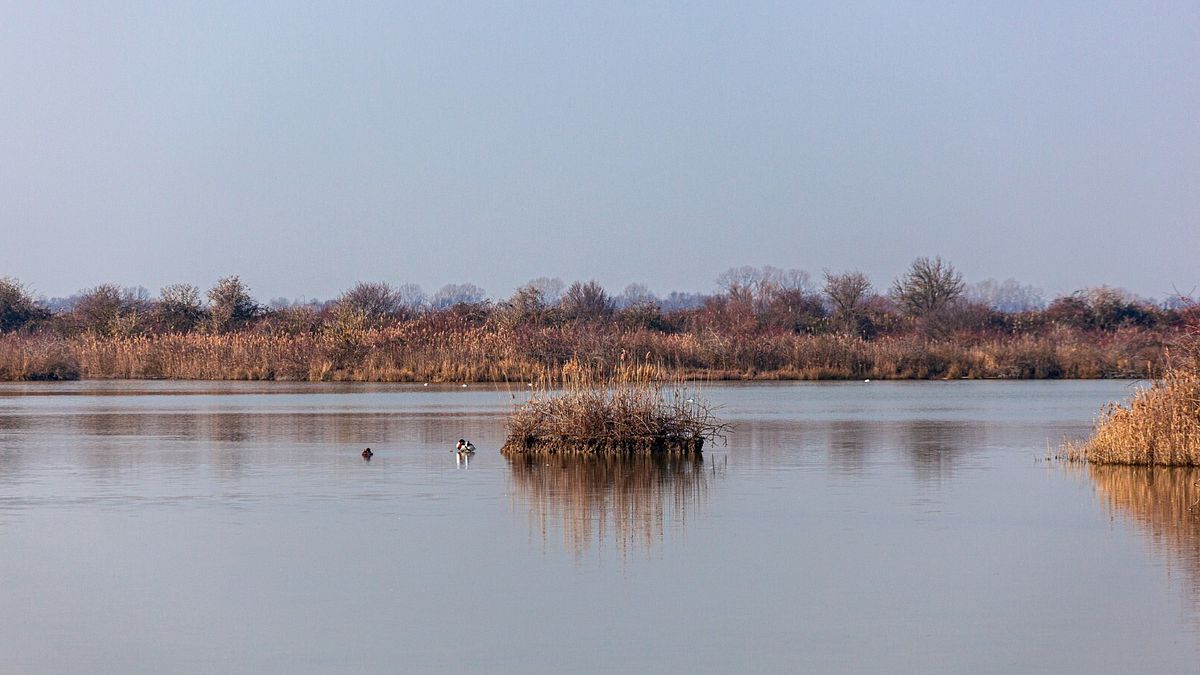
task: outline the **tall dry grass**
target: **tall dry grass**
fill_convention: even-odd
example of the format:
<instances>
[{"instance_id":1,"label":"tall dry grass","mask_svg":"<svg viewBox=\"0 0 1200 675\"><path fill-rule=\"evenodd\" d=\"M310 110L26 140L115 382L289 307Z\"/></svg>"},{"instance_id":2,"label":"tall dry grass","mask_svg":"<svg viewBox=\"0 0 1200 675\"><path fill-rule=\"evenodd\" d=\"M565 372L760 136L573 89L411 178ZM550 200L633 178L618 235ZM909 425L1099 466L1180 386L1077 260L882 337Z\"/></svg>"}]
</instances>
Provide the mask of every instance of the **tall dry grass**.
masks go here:
<instances>
[{"instance_id":1,"label":"tall dry grass","mask_svg":"<svg viewBox=\"0 0 1200 675\"><path fill-rule=\"evenodd\" d=\"M80 378L81 371L77 356L66 344L57 340L47 340L24 334L0 335L0 381L76 380Z\"/></svg>"},{"instance_id":2,"label":"tall dry grass","mask_svg":"<svg viewBox=\"0 0 1200 675\"><path fill-rule=\"evenodd\" d=\"M959 336L934 341L915 334L890 335L872 339L830 333L802 335L789 330L769 329L747 332L706 328L676 332L602 324L539 326L436 315L380 326L331 323L308 330L245 331L220 334L197 332L118 336L0 333L0 379L27 379L53 353L61 363L74 364L81 378L233 379L410 382L531 381L554 377L573 359L613 374L621 367L620 354L637 354L670 376L697 379L858 379L1155 377L1162 374L1164 333L1132 328L1101 334L1059 328L1042 334Z\"/></svg>"},{"instance_id":3,"label":"tall dry grass","mask_svg":"<svg viewBox=\"0 0 1200 675\"><path fill-rule=\"evenodd\" d=\"M1068 446L1068 459L1101 464L1184 466L1200 466L1200 374L1190 371L1174 370L1149 388L1137 392L1127 407L1116 403L1109 404L1098 421L1093 437L1084 443Z\"/></svg>"},{"instance_id":4,"label":"tall dry grass","mask_svg":"<svg viewBox=\"0 0 1200 675\"><path fill-rule=\"evenodd\" d=\"M501 451L505 454L545 453L604 453L623 454L656 453L699 454L705 442L721 438L727 426L717 419L712 408L679 379L663 384L658 367L652 364L640 363L624 366L612 376L573 361L563 367L560 389L544 388L513 410L507 423L507 440Z\"/></svg>"},{"instance_id":5,"label":"tall dry grass","mask_svg":"<svg viewBox=\"0 0 1200 675\"><path fill-rule=\"evenodd\" d=\"M1093 436L1087 442L1067 446L1067 458L1101 464L1184 466L1200 466L1200 332L1185 337L1178 342L1175 359L1170 360L1166 373L1148 388L1137 392L1127 406L1112 403L1105 409L1097 423Z\"/></svg>"}]
</instances>

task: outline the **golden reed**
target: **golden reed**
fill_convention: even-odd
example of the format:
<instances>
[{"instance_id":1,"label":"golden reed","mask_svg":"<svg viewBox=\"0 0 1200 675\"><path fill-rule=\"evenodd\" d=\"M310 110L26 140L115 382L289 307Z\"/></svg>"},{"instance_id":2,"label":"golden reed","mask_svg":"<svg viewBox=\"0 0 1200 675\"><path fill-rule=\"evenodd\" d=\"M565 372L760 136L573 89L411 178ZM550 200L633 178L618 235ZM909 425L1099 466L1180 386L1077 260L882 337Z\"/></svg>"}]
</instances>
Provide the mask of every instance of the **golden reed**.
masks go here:
<instances>
[{"instance_id":1,"label":"golden reed","mask_svg":"<svg viewBox=\"0 0 1200 675\"><path fill-rule=\"evenodd\" d=\"M886 336L870 340L840 334L798 334L790 331L726 332L706 330L672 333L614 326L511 326L443 320L406 322L379 328L344 328L297 332L171 333L108 338L89 334L65 338L51 333L7 333L0 336L0 380L96 378L417 382L531 381L559 377L564 366L573 359L614 372L620 367L620 353L639 354L673 378L768 380L987 378L1024 379L1057 378L1153 377L1162 375L1164 335L1133 329L1093 336L1070 330L1056 330L1043 335L960 337L931 341L915 335Z\"/></svg>"}]
</instances>

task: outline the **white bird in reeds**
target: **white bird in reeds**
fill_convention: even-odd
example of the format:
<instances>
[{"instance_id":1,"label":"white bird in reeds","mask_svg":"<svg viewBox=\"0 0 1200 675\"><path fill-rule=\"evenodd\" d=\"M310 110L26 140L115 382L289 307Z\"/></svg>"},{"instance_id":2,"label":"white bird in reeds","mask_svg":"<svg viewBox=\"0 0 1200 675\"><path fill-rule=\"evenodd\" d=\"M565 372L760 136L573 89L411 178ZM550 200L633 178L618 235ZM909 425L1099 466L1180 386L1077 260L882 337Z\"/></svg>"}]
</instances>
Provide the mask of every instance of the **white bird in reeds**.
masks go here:
<instances>
[{"instance_id":1,"label":"white bird in reeds","mask_svg":"<svg viewBox=\"0 0 1200 675\"><path fill-rule=\"evenodd\" d=\"M459 439L455 447L456 452L460 454L467 455L474 454L475 450L475 446L470 442L464 439Z\"/></svg>"}]
</instances>

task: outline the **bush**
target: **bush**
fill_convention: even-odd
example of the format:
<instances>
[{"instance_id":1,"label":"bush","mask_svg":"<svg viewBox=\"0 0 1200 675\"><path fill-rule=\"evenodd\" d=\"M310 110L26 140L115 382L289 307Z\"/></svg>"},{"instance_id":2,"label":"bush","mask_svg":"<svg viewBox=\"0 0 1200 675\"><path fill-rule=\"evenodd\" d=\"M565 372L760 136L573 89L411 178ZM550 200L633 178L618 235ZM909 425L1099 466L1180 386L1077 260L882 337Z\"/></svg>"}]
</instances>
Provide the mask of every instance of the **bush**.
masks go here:
<instances>
[{"instance_id":1,"label":"bush","mask_svg":"<svg viewBox=\"0 0 1200 675\"><path fill-rule=\"evenodd\" d=\"M45 319L49 317L49 312L38 304L24 286L15 279L7 277L0 277L0 332L6 332L20 329L36 321Z\"/></svg>"},{"instance_id":2,"label":"bush","mask_svg":"<svg viewBox=\"0 0 1200 675\"><path fill-rule=\"evenodd\" d=\"M247 287L236 275L220 279L217 283L207 294L210 302L209 314L212 331L219 333L233 331L244 327L259 314L260 309L251 296Z\"/></svg>"}]
</instances>

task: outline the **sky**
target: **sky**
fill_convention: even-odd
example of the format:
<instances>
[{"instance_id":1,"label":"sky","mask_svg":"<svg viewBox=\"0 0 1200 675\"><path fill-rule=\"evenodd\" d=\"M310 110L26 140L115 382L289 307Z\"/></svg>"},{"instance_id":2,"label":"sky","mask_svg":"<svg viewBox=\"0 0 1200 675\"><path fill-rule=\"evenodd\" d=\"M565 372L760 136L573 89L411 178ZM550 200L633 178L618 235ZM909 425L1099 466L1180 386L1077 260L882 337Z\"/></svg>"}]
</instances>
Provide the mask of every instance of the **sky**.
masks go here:
<instances>
[{"instance_id":1,"label":"sky","mask_svg":"<svg viewBox=\"0 0 1200 675\"><path fill-rule=\"evenodd\" d=\"M330 298L360 281L414 282L431 291L446 283L473 282L500 298L534 276L597 280L615 292L637 281L657 292L711 290L721 270L742 265L864 271L883 289L917 256L942 255L973 281L1011 278L1056 294L1105 283L1159 299L1200 285L1200 2L577 2L0 2L0 276L14 276L44 296L63 296L103 282L157 288L180 281L207 288L219 277L237 273L259 298Z\"/></svg>"}]
</instances>

